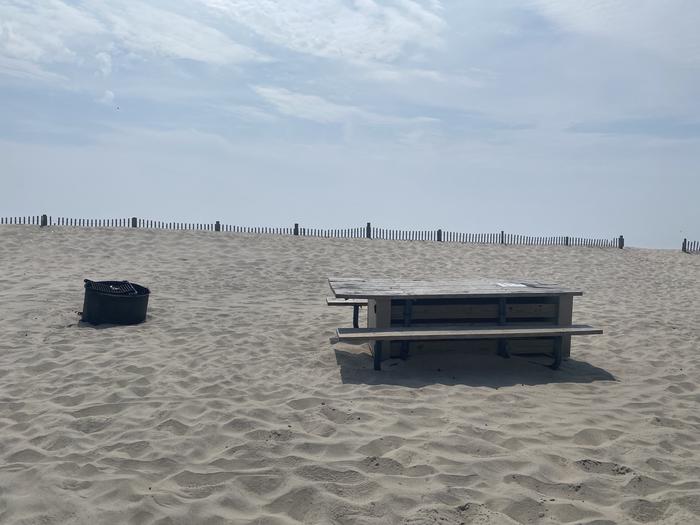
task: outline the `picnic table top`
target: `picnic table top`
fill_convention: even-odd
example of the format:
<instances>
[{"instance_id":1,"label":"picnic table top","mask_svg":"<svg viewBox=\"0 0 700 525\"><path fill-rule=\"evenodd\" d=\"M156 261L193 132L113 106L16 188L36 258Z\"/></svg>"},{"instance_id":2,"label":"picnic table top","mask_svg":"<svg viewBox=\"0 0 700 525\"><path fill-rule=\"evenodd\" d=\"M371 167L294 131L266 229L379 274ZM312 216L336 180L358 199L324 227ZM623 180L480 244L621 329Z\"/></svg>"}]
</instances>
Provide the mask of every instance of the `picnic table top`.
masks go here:
<instances>
[{"instance_id":1,"label":"picnic table top","mask_svg":"<svg viewBox=\"0 0 700 525\"><path fill-rule=\"evenodd\" d=\"M407 297L422 298L480 298L506 296L515 296L528 297L560 295L583 295L582 291L560 287L560 285L529 280L513 279L485 279L431 280L392 279L384 278L375 279L332 277L328 279L333 294L339 298L403 298Z\"/></svg>"}]
</instances>

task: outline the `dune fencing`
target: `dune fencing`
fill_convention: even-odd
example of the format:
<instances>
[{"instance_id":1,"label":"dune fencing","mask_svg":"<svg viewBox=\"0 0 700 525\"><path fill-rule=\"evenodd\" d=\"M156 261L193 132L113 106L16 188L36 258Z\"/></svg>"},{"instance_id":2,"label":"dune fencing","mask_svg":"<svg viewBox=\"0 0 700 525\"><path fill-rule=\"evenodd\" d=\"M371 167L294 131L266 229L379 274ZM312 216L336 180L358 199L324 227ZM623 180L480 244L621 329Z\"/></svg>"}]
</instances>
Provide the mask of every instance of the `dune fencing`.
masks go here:
<instances>
[{"instance_id":1,"label":"dune fencing","mask_svg":"<svg viewBox=\"0 0 700 525\"><path fill-rule=\"evenodd\" d=\"M195 223L167 222L140 218L90 219L42 216L10 217L0 218L1 224L94 228L131 228L177 230L189 230L274 235L333 238L360 238L403 241L427 241L472 244L555 246L574 246L624 249L624 236L606 238L588 238L568 236L530 236L506 233L502 231L493 233L467 233L443 230L413 230L374 228L368 221L367 226L343 229L324 229L300 227L298 223L291 227L270 227L244 226L225 224L218 221L211 223Z\"/></svg>"},{"instance_id":2,"label":"dune fencing","mask_svg":"<svg viewBox=\"0 0 700 525\"><path fill-rule=\"evenodd\" d=\"M688 241L688 239L684 239L682 245L682 252L692 254L700 254L700 241Z\"/></svg>"}]
</instances>

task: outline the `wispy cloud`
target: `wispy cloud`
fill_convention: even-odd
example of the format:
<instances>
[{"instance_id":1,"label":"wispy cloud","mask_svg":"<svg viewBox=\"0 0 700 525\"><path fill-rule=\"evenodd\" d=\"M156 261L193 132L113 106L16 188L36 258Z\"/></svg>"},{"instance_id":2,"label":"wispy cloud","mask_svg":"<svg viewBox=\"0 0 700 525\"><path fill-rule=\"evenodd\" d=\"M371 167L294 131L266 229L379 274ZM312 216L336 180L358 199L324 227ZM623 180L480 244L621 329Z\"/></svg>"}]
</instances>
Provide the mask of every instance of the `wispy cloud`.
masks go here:
<instances>
[{"instance_id":1,"label":"wispy cloud","mask_svg":"<svg viewBox=\"0 0 700 525\"><path fill-rule=\"evenodd\" d=\"M424 117L411 117L407 118L383 114L367 110L360 107L332 102L322 97L294 92L284 88L265 86L254 86L255 92L282 114L323 124L336 123L342 123L352 121L362 121L372 124L424 124L436 122L435 119Z\"/></svg>"},{"instance_id":2,"label":"wispy cloud","mask_svg":"<svg viewBox=\"0 0 700 525\"><path fill-rule=\"evenodd\" d=\"M635 135L647 136L671 139L692 139L700 137L700 121L671 117L640 117L605 121L577 123L568 128L570 132L626 136Z\"/></svg>"},{"instance_id":3,"label":"wispy cloud","mask_svg":"<svg viewBox=\"0 0 700 525\"><path fill-rule=\"evenodd\" d=\"M222 111L234 116L238 119L243 121L255 123L269 123L277 120L276 116L260 108L251 105L234 104L230 105L213 105L212 107L217 110Z\"/></svg>"},{"instance_id":4,"label":"wispy cloud","mask_svg":"<svg viewBox=\"0 0 700 525\"><path fill-rule=\"evenodd\" d=\"M112 62L111 55L106 52L98 52L95 57L98 63L98 68L102 75L106 77L110 75L112 70Z\"/></svg>"},{"instance_id":5,"label":"wispy cloud","mask_svg":"<svg viewBox=\"0 0 700 525\"><path fill-rule=\"evenodd\" d=\"M40 2L0 2L0 57L6 64L13 60L13 67L4 67L5 74L17 76L33 75L51 79L57 64L69 64L75 67L86 67L92 64L95 70L106 76L112 71L112 57L109 51L115 48L120 54L132 57L138 56L146 59L153 57L184 59L218 65L268 60L262 53L235 41L225 34L207 24L166 9L139 2L122 1L99 2L90 0L76 6L59 0L49 0Z\"/></svg>"},{"instance_id":6,"label":"wispy cloud","mask_svg":"<svg viewBox=\"0 0 700 525\"><path fill-rule=\"evenodd\" d=\"M139 2L111 2L96 2L92 4L94 12L102 21L107 32L130 51L146 56L155 54L166 57L188 59L205 63L222 64L264 60L264 56L255 50L236 42L222 32L194 19L185 17L177 13Z\"/></svg>"},{"instance_id":7,"label":"wispy cloud","mask_svg":"<svg viewBox=\"0 0 700 525\"><path fill-rule=\"evenodd\" d=\"M357 0L349 4L342 0L307 0L303 2L284 0L199 0L204 4L227 15L238 23L245 25L270 42L297 52L323 57L357 61L390 61L405 53L408 48L426 49L439 47L443 42L441 34L448 27L441 17L439 4L435 2L419 2L412 0L391 0L381 4L372 0Z\"/></svg>"},{"instance_id":8,"label":"wispy cloud","mask_svg":"<svg viewBox=\"0 0 700 525\"><path fill-rule=\"evenodd\" d=\"M5 65L0 67L0 71L7 76L38 79L44 81L58 81L64 79L62 75L51 71L47 64L74 62L81 60L80 55L72 47L74 43L101 33L103 29L98 21L89 15L78 9L58 0L48 0L44 2L0 2L0 63Z\"/></svg>"},{"instance_id":9,"label":"wispy cloud","mask_svg":"<svg viewBox=\"0 0 700 525\"><path fill-rule=\"evenodd\" d=\"M105 30L100 22L88 13L59 0L47 0L40 2L3 2L0 6L0 56L22 60L47 63L54 62L74 61L79 58L71 46L88 36L100 34Z\"/></svg>"},{"instance_id":10,"label":"wispy cloud","mask_svg":"<svg viewBox=\"0 0 700 525\"><path fill-rule=\"evenodd\" d=\"M470 74L433 69L421 68L391 66L387 65L367 64L366 71L367 77L381 82L401 82L424 81L439 83L448 83L465 87L482 87L485 83L484 75L476 73Z\"/></svg>"},{"instance_id":11,"label":"wispy cloud","mask_svg":"<svg viewBox=\"0 0 700 525\"><path fill-rule=\"evenodd\" d=\"M35 82L43 82L55 84L64 83L67 79L63 76L43 69L32 61L0 56L0 78L6 77Z\"/></svg>"},{"instance_id":12,"label":"wispy cloud","mask_svg":"<svg viewBox=\"0 0 700 525\"><path fill-rule=\"evenodd\" d=\"M114 93L110 90L106 90L101 97L100 96L99 102L109 105L113 103L115 97Z\"/></svg>"}]
</instances>

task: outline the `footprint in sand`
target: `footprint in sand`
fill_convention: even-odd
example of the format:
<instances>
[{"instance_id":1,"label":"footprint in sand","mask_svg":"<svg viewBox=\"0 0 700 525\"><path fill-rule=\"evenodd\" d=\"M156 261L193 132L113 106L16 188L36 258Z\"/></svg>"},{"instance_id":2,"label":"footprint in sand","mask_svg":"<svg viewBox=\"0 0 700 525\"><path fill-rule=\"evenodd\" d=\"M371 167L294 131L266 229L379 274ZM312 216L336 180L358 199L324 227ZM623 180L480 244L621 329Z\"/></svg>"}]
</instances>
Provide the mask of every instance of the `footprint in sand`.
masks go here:
<instances>
[{"instance_id":1,"label":"footprint in sand","mask_svg":"<svg viewBox=\"0 0 700 525\"><path fill-rule=\"evenodd\" d=\"M275 491L283 484L285 480L284 476L277 474L271 474L267 475L261 474L245 474L237 476L237 481L249 492L254 495L267 494Z\"/></svg>"},{"instance_id":2,"label":"footprint in sand","mask_svg":"<svg viewBox=\"0 0 700 525\"><path fill-rule=\"evenodd\" d=\"M463 525L467 523L482 524L516 525L523 522L513 520L506 515L496 511L491 510L484 505L473 503L466 503L455 508L443 507L419 508L408 516L402 521L402 525L425 525L429 524L450 525Z\"/></svg>"},{"instance_id":3,"label":"footprint in sand","mask_svg":"<svg viewBox=\"0 0 700 525\"><path fill-rule=\"evenodd\" d=\"M70 407L75 406L79 404L84 400L85 396L84 394L77 394L79 395L71 396L67 395L59 396L54 397L51 401L62 406Z\"/></svg>"},{"instance_id":4,"label":"footprint in sand","mask_svg":"<svg viewBox=\"0 0 700 525\"><path fill-rule=\"evenodd\" d=\"M127 408L122 404L102 404L81 409L71 413L72 417L79 418L97 416L108 416L117 414Z\"/></svg>"},{"instance_id":5,"label":"footprint in sand","mask_svg":"<svg viewBox=\"0 0 700 525\"><path fill-rule=\"evenodd\" d=\"M369 480L366 476L355 470L337 470L315 465L306 465L295 470L296 475L305 479L313 481L328 482L351 484L356 484Z\"/></svg>"},{"instance_id":6,"label":"footprint in sand","mask_svg":"<svg viewBox=\"0 0 700 525\"><path fill-rule=\"evenodd\" d=\"M309 397L305 398L294 399L288 402L287 405L296 410L304 410L322 405L325 401L323 399L315 397Z\"/></svg>"},{"instance_id":7,"label":"footprint in sand","mask_svg":"<svg viewBox=\"0 0 700 525\"><path fill-rule=\"evenodd\" d=\"M162 430L167 431L173 433L177 435L184 435L189 430L189 426L175 419L168 419L156 427L157 430Z\"/></svg>"},{"instance_id":8,"label":"footprint in sand","mask_svg":"<svg viewBox=\"0 0 700 525\"><path fill-rule=\"evenodd\" d=\"M610 441L617 439L623 432L612 430L607 430L590 428L579 431L573 437L575 443L586 446L599 446Z\"/></svg>"},{"instance_id":9,"label":"footprint in sand","mask_svg":"<svg viewBox=\"0 0 700 525\"><path fill-rule=\"evenodd\" d=\"M303 522L306 515L314 509L322 498L320 490L315 487L303 487L293 489L279 497L264 507L272 512L279 514L284 514L299 522Z\"/></svg>"},{"instance_id":10,"label":"footprint in sand","mask_svg":"<svg viewBox=\"0 0 700 525\"><path fill-rule=\"evenodd\" d=\"M577 467L586 472L599 474L620 475L625 475L632 472L632 470L626 466L611 462L605 462L589 459L581 459L574 462Z\"/></svg>"},{"instance_id":11,"label":"footprint in sand","mask_svg":"<svg viewBox=\"0 0 700 525\"><path fill-rule=\"evenodd\" d=\"M643 523L657 523L662 520L670 504L670 501L654 502L642 499L637 499L622 503L621 507L627 514L631 518L635 521Z\"/></svg>"},{"instance_id":12,"label":"footprint in sand","mask_svg":"<svg viewBox=\"0 0 700 525\"><path fill-rule=\"evenodd\" d=\"M79 431L86 434L90 434L98 432L108 427L112 422L112 418L106 417L83 417L73 422L70 426Z\"/></svg>"},{"instance_id":13,"label":"footprint in sand","mask_svg":"<svg viewBox=\"0 0 700 525\"><path fill-rule=\"evenodd\" d=\"M24 449L12 454L6 458L5 463L37 463L43 461L48 457L39 452L31 449Z\"/></svg>"},{"instance_id":14,"label":"footprint in sand","mask_svg":"<svg viewBox=\"0 0 700 525\"><path fill-rule=\"evenodd\" d=\"M393 450L400 448L406 440L397 436L383 436L385 437L378 438L357 449L358 452L370 456L381 456Z\"/></svg>"},{"instance_id":15,"label":"footprint in sand","mask_svg":"<svg viewBox=\"0 0 700 525\"><path fill-rule=\"evenodd\" d=\"M171 478L175 483L181 487L196 487L220 485L236 477L236 473L232 472L198 473L186 470L175 475Z\"/></svg>"},{"instance_id":16,"label":"footprint in sand","mask_svg":"<svg viewBox=\"0 0 700 525\"><path fill-rule=\"evenodd\" d=\"M291 440L293 436L293 432L285 427L284 429L272 430L255 430L245 434L246 439L270 442L287 441Z\"/></svg>"}]
</instances>

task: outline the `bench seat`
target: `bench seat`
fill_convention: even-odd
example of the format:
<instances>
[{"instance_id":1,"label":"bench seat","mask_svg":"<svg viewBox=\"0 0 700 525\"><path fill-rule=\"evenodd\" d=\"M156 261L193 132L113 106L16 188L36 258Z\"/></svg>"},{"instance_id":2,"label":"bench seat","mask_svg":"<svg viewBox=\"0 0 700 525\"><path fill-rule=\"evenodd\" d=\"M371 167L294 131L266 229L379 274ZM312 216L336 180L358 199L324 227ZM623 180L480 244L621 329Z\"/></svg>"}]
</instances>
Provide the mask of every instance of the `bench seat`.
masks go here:
<instances>
[{"instance_id":1,"label":"bench seat","mask_svg":"<svg viewBox=\"0 0 700 525\"><path fill-rule=\"evenodd\" d=\"M337 341L350 343L375 342L374 353L374 370L381 370L382 341L403 341L493 339L501 340L503 344L499 352L506 356L505 340L510 339L552 337L555 341L552 368L557 369L561 362L561 341L563 336L603 334L602 330L586 325L556 326L547 326L535 327L524 325L495 326L491 325L476 327L417 327L368 328L337 328Z\"/></svg>"},{"instance_id":2,"label":"bench seat","mask_svg":"<svg viewBox=\"0 0 700 525\"><path fill-rule=\"evenodd\" d=\"M365 306L366 307L368 303L367 299L339 299L331 297L327 297L326 302L328 306L356 306L361 307Z\"/></svg>"}]
</instances>

